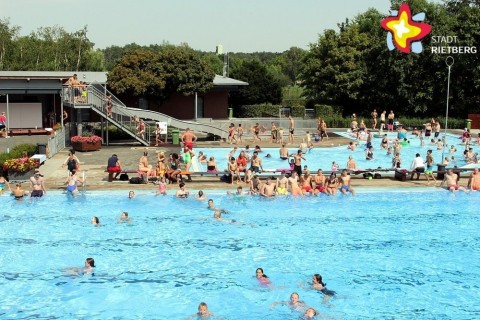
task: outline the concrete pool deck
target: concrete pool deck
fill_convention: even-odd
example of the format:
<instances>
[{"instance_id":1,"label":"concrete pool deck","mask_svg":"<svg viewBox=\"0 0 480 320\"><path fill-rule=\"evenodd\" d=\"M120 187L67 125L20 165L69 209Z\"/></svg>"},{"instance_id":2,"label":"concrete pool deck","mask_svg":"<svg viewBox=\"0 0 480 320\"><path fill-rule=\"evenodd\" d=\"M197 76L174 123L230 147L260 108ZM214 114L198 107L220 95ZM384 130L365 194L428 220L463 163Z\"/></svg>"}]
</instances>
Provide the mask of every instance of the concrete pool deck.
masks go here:
<instances>
[{"instance_id":1,"label":"concrete pool deck","mask_svg":"<svg viewBox=\"0 0 480 320\"><path fill-rule=\"evenodd\" d=\"M85 174L88 190L152 190L156 188L152 183L134 185L124 181L118 181L108 182L108 175L105 171L107 160L112 154L117 154L124 170L136 170L138 166L138 159L142 156L144 151L148 151L149 163L155 166L156 162L157 152L163 151L167 154L171 152L179 152L180 146L169 144L157 147L146 147L136 144L127 144L103 146L101 150L92 152L76 152L80 162L80 175ZM45 162L40 168L45 180L47 190L65 190L65 182L67 175L67 169L61 167L68 155L69 150L67 147ZM418 180L409 180L402 182L394 179L393 175L382 174L382 179L366 180L361 174L352 176L352 187L389 187L400 188L423 187L427 186L424 175ZM191 189L235 189L237 184L231 185L220 181L221 174L217 177L193 177L193 182L188 182L187 187ZM315 147L324 148L341 145L346 145L352 140L332 134L329 139L314 144ZM228 148L234 146L224 142L200 141L194 147L194 151L198 151L204 148L212 148L219 147ZM262 135L262 142L258 144L264 148L280 146L265 141L264 137L268 139L268 135ZM303 136L295 136L295 142L288 147L300 145ZM468 173L464 173L460 181L461 185L466 185ZM238 146L242 147L248 144L253 145L250 138ZM176 186L172 185L168 189L176 191ZM454 134L461 134L461 130L455 130ZM137 173L130 173L129 177L137 176ZM28 183L23 183L25 189ZM241 184L245 188L247 184Z\"/></svg>"}]
</instances>

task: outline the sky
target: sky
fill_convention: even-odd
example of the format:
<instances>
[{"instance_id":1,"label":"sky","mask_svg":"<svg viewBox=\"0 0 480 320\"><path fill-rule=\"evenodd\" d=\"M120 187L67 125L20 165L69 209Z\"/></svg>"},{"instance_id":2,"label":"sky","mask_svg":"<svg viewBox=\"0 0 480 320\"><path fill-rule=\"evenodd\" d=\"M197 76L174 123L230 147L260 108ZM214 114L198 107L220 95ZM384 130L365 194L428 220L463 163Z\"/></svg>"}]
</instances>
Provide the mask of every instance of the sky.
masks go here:
<instances>
[{"instance_id":1,"label":"sky","mask_svg":"<svg viewBox=\"0 0 480 320\"><path fill-rule=\"evenodd\" d=\"M283 52L293 46L308 49L310 43L316 42L320 33L327 29L336 29L338 23L354 17L370 8L375 8L386 15L390 8L390 0L218 0L73 0L0 0L0 19L10 18L10 24L21 27L19 35L27 35L41 27L51 27L57 25L69 32L80 30L86 25L88 29L87 38L101 49L114 45L121 46L134 42L140 45L160 44L165 41L174 44L187 43L196 50L215 51L216 46L221 44L226 52L254 52L258 51Z\"/></svg>"}]
</instances>

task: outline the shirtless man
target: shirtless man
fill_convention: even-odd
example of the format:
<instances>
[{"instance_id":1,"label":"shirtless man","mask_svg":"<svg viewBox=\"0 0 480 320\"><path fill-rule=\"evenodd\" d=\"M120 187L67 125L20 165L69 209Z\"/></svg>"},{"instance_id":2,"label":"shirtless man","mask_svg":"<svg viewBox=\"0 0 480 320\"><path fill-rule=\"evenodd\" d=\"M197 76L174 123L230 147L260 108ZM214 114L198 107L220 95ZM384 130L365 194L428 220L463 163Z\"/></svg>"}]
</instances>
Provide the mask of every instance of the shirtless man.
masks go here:
<instances>
[{"instance_id":1,"label":"shirtless man","mask_svg":"<svg viewBox=\"0 0 480 320\"><path fill-rule=\"evenodd\" d=\"M287 195L288 193L288 180L285 175L285 172L283 171L282 170L280 178L277 178L276 183L276 190L278 195Z\"/></svg>"},{"instance_id":2,"label":"shirtless man","mask_svg":"<svg viewBox=\"0 0 480 320\"><path fill-rule=\"evenodd\" d=\"M347 194L347 192L349 192L353 195L355 195L355 191L354 190L351 186L351 178L348 174L346 169L345 169L343 170L342 170L340 178L339 177L340 183L341 185L340 190L343 194Z\"/></svg>"},{"instance_id":3,"label":"shirtless man","mask_svg":"<svg viewBox=\"0 0 480 320\"><path fill-rule=\"evenodd\" d=\"M284 160L288 160L288 150L285 145L286 144L282 144L282 147L279 149L280 159Z\"/></svg>"},{"instance_id":4,"label":"shirtless man","mask_svg":"<svg viewBox=\"0 0 480 320\"><path fill-rule=\"evenodd\" d=\"M347 167L346 168L351 172L353 172L357 170L356 165L356 163L352 156L349 156L347 163Z\"/></svg>"},{"instance_id":5,"label":"shirtless man","mask_svg":"<svg viewBox=\"0 0 480 320\"><path fill-rule=\"evenodd\" d=\"M298 179L297 172L295 171L293 171L291 177L288 178L288 180L290 187L290 191L292 195L301 195L302 193L302 192L298 184Z\"/></svg>"},{"instance_id":6,"label":"shirtless man","mask_svg":"<svg viewBox=\"0 0 480 320\"><path fill-rule=\"evenodd\" d=\"M371 114L372 120L372 126L373 130L376 130L377 123L377 119L378 115L376 111L376 110L375 108Z\"/></svg>"},{"instance_id":7,"label":"shirtless man","mask_svg":"<svg viewBox=\"0 0 480 320\"><path fill-rule=\"evenodd\" d=\"M313 194L312 182L312 178L309 171L307 170L304 175L304 176L300 178L301 190L303 195L307 194L308 193Z\"/></svg>"},{"instance_id":8,"label":"shirtless man","mask_svg":"<svg viewBox=\"0 0 480 320\"><path fill-rule=\"evenodd\" d=\"M293 171L295 171L299 177L302 173L301 159L306 160L303 156L303 154L302 150L298 150L296 155L294 154L292 154L289 156L294 158L294 166Z\"/></svg>"},{"instance_id":9,"label":"shirtless man","mask_svg":"<svg viewBox=\"0 0 480 320\"><path fill-rule=\"evenodd\" d=\"M251 159L251 165L250 170L255 173L260 173L258 172L263 171L262 161L260 157L258 157L258 153L259 152L255 151Z\"/></svg>"},{"instance_id":10,"label":"shirtless man","mask_svg":"<svg viewBox=\"0 0 480 320\"><path fill-rule=\"evenodd\" d=\"M268 177L265 184L263 184L260 190L260 195L264 197L272 197L276 195L276 184L273 184L272 182L272 178L270 177Z\"/></svg>"},{"instance_id":11,"label":"shirtless man","mask_svg":"<svg viewBox=\"0 0 480 320\"><path fill-rule=\"evenodd\" d=\"M37 168L34 172L34 174L30 179L31 186L32 190L30 194L31 199L32 198L34 197L39 198L46 194L46 188L45 190L43 175L42 176Z\"/></svg>"},{"instance_id":12,"label":"shirtless man","mask_svg":"<svg viewBox=\"0 0 480 320\"><path fill-rule=\"evenodd\" d=\"M231 156L230 161L228 164L228 169L230 177L230 183L233 184L234 177L236 174L237 180L237 184L241 181L240 178L240 176L235 158L236 157L232 157Z\"/></svg>"},{"instance_id":13,"label":"shirtless man","mask_svg":"<svg viewBox=\"0 0 480 320\"><path fill-rule=\"evenodd\" d=\"M80 87L81 84L77 77L77 74L73 74L73 76L69 78L65 84L68 85L71 90L70 92L73 92L74 101L76 102L78 98L81 94Z\"/></svg>"},{"instance_id":14,"label":"shirtless man","mask_svg":"<svg viewBox=\"0 0 480 320\"><path fill-rule=\"evenodd\" d=\"M185 131L181 138L182 142L183 142L184 146L186 146L191 150L193 150L193 142L194 144L197 140L197 137L192 133L188 127Z\"/></svg>"},{"instance_id":15,"label":"shirtless man","mask_svg":"<svg viewBox=\"0 0 480 320\"><path fill-rule=\"evenodd\" d=\"M314 195L316 195L319 193L326 193L325 182L326 178L323 174L322 169L318 169L317 174L318 175L314 176L315 187L314 191Z\"/></svg>"},{"instance_id":16,"label":"shirtless man","mask_svg":"<svg viewBox=\"0 0 480 320\"><path fill-rule=\"evenodd\" d=\"M458 190L466 192L468 191L463 187L459 185L458 184L457 179L458 175L453 172L453 169L450 168L445 175L444 179L441 185L442 186L445 182L447 185L447 189L451 191L452 192L456 192L454 191Z\"/></svg>"},{"instance_id":17,"label":"shirtless man","mask_svg":"<svg viewBox=\"0 0 480 320\"><path fill-rule=\"evenodd\" d=\"M250 194L254 195L259 193L262 186L262 183L260 179L257 175L254 175L252 179L250 181Z\"/></svg>"},{"instance_id":18,"label":"shirtless man","mask_svg":"<svg viewBox=\"0 0 480 320\"><path fill-rule=\"evenodd\" d=\"M257 139L260 141L261 141L261 139L259 135L260 131L260 128L259 123L256 123L252 128L251 130L253 135L253 143L255 143Z\"/></svg>"},{"instance_id":19,"label":"shirtless man","mask_svg":"<svg viewBox=\"0 0 480 320\"><path fill-rule=\"evenodd\" d=\"M381 113L380 118L380 129L381 131L385 129L386 112L385 110Z\"/></svg>"},{"instance_id":20,"label":"shirtless man","mask_svg":"<svg viewBox=\"0 0 480 320\"><path fill-rule=\"evenodd\" d=\"M480 191L480 178L479 169L477 168L475 168L473 172L470 175L467 186L470 190L473 190Z\"/></svg>"},{"instance_id":21,"label":"shirtless man","mask_svg":"<svg viewBox=\"0 0 480 320\"><path fill-rule=\"evenodd\" d=\"M387 127L389 132L393 132L394 126L394 118L395 116L393 110L391 110L387 117L388 123Z\"/></svg>"},{"instance_id":22,"label":"shirtless man","mask_svg":"<svg viewBox=\"0 0 480 320\"><path fill-rule=\"evenodd\" d=\"M19 200L23 199L23 197L28 193L23 189L22 188L20 183L18 183L12 191L12 195L14 196L15 200Z\"/></svg>"},{"instance_id":23,"label":"shirtless man","mask_svg":"<svg viewBox=\"0 0 480 320\"><path fill-rule=\"evenodd\" d=\"M295 126L293 117L290 114L289 119L289 143L292 144L293 144L294 140L294 132Z\"/></svg>"}]
</instances>

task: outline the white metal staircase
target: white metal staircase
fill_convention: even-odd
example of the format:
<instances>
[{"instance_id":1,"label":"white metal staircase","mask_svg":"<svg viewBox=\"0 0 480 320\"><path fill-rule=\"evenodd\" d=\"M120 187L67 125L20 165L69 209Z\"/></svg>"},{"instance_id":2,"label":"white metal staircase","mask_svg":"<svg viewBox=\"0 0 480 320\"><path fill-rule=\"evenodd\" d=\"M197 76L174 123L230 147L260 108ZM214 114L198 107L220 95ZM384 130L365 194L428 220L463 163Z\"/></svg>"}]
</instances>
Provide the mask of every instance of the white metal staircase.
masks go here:
<instances>
[{"instance_id":1,"label":"white metal staircase","mask_svg":"<svg viewBox=\"0 0 480 320\"><path fill-rule=\"evenodd\" d=\"M65 88L64 97L64 102L70 103L74 108L90 108L102 117L119 128L144 145L149 146L151 141L154 128L145 123L145 131L144 138L137 135L137 125L134 120L135 117L152 120L156 122L166 122L168 126L174 127L180 129L190 128L192 131L205 133L220 137L222 139L226 139L228 135L228 131L212 124L205 124L192 121L180 120L161 113L149 110L128 107L120 100L98 83L92 83L87 88L87 101L73 101L72 88ZM112 102L113 106L112 111L112 116L108 118L106 107L106 95L111 95Z\"/></svg>"}]
</instances>

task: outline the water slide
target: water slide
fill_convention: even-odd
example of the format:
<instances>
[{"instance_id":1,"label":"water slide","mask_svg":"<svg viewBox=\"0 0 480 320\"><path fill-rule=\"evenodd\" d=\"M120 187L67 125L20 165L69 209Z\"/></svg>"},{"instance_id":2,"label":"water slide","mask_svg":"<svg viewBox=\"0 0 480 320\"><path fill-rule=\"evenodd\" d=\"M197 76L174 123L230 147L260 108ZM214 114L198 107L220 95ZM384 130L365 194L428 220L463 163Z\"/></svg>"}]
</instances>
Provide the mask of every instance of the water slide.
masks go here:
<instances>
[{"instance_id":1,"label":"water slide","mask_svg":"<svg viewBox=\"0 0 480 320\"><path fill-rule=\"evenodd\" d=\"M216 126L211 124L200 123L192 121L180 120L158 112L154 111L135 108L125 107L129 112L134 114L140 118L152 120L156 122L166 122L168 126L172 126L177 128L182 129L190 128L192 131L208 133L218 136L223 139L226 139L228 135L227 131Z\"/></svg>"}]
</instances>

